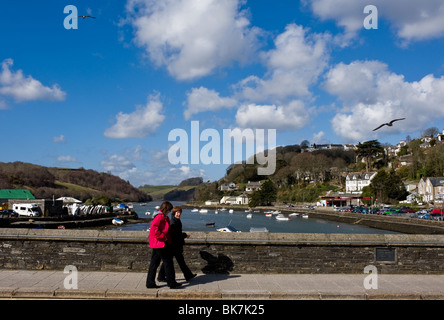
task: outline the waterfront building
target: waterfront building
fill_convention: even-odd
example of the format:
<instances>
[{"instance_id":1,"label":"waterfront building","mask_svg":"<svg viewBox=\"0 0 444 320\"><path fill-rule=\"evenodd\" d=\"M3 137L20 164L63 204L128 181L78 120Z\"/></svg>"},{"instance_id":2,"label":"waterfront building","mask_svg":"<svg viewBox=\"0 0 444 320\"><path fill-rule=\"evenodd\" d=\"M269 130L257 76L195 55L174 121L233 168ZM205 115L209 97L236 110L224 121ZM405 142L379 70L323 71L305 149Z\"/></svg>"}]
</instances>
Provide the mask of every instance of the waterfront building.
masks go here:
<instances>
[{"instance_id":1,"label":"waterfront building","mask_svg":"<svg viewBox=\"0 0 444 320\"><path fill-rule=\"evenodd\" d=\"M377 172L365 172L363 173L351 173L346 176L346 193L362 193L362 189L365 187L370 185L372 179L376 176Z\"/></svg>"}]
</instances>

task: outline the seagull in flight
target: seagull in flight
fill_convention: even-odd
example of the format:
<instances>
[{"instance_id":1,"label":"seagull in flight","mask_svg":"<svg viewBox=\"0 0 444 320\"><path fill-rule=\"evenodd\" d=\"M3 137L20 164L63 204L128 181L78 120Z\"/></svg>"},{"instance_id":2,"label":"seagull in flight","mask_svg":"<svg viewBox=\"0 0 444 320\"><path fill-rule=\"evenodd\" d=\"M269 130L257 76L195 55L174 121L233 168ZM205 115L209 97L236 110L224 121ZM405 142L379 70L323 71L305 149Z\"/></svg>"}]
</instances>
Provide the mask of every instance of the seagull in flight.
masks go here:
<instances>
[{"instance_id":1,"label":"seagull in flight","mask_svg":"<svg viewBox=\"0 0 444 320\"><path fill-rule=\"evenodd\" d=\"M398 118L400 119L396 119L389 121L391 122L385 123L374 129L372 130L375 131L379 129L384 126L392 126L394 122L406 119L404 118Z\"/></svg>"},{"instance_id":2,"label":"seagull in flight","mask_svg":"<svg viewBox=\"0 0 444 320\"><path fill-rule=\"evenodd\" d=\"M82 15L77 17L80 18L80 17L84 19L86 18L90 18L97 19L95 17L87 15Z\"/></svg>"}]
</instances>

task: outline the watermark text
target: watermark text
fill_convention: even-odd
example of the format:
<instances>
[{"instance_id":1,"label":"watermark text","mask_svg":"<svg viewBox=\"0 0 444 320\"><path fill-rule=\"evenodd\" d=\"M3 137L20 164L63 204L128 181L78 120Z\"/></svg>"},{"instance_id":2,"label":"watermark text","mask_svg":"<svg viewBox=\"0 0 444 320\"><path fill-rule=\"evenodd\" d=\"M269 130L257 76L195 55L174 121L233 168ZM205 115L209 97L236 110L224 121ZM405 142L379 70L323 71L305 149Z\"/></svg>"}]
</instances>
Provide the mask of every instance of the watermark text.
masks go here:
<instances>
[{"instance_id":1,"label":"watermark text","mask_svg":"<svg viewBox=\"0 0 444 320\"><path fill-rule=\"evenodd\" d=\"M67 274L69 274L65 277L64 282L64 287L66 290L77 289L78 289L78 272L76 267L72 265L67 265L64 269L64 273Z\"/></svg>"},{"instance_id":2,"label":"watermark text","mask_svg":"<svg viewBox=\"0 0 444 320\"><path fill-rule=\"evenodd\" d=\"M372 5L366 5L364 9L363 13L368 14L365 18L363 22L363 24L364 28L368 30L371 29L378 29L378 10L376 6Z\"/></svg>"},{"instance_id":3,"label":"watermark text","mask_svg":"<svg viewBox=\"0 0 444 320\"><path fill-rule=\"evenodd\" d=\"M214 129L205 129L200 133L199 121L191 121L191 136L190 138L186 130L177 128L170 131L167 141L176 142L169 148L168 155L169 162L174 165L181 164L230 164L242 162L243 152L243 146L245 140L245 148L246 164L254 164L256 160L259 165L258 170L258 175L270 175L274 173L276 168L276 129L234 129L223 129L222 140L219 132ZM267 140L267 152L265 148L265 140ZM206 142L202 147L200 142Z\"/></svg>"},{"instance_id":4,"label":"watermark text","mask_svg":"<svg viewBox=\"0 0 444 320\"><path fill-rule=\"evenodd\" d=\"M365 277L364 282L363 281L364 288L368 290L373 289L377 290L378 288L378 275L377 268L373 265L367 265L364 269L364 273L369 274L369 275Z\"/></svg>"}]
</instances>

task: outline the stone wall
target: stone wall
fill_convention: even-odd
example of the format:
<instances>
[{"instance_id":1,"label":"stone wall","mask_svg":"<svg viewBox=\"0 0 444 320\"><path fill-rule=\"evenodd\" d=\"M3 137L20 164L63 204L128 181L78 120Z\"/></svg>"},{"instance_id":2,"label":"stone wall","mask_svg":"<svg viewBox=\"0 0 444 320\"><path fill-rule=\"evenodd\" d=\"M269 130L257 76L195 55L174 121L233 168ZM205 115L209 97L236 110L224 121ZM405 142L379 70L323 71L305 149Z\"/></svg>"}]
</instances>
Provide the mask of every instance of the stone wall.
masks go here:
<instances>
[{"instance_id":1,"label":"stone wall","mask_svg":"<svg viewBox=\"0 0 444 320\"><path fill-rule=\"evenodd\" d=\"M416 235L380 234L376 235L360 234L298 234L193 232L187 242L184 254L188 264L194 272L216 273L362 273L366 265L375 265L380 273L432 274L444 274L444 235ZM62 270L68 265L74 265L80 270L132 271L145 272L148 266L151 252L146 241L148 232L138 231L56 230L32 229L14 229L2 228L0 232L0 269L43 269ZM176 264L176 273L180 271Z\"/></svg>"}]
</instances>

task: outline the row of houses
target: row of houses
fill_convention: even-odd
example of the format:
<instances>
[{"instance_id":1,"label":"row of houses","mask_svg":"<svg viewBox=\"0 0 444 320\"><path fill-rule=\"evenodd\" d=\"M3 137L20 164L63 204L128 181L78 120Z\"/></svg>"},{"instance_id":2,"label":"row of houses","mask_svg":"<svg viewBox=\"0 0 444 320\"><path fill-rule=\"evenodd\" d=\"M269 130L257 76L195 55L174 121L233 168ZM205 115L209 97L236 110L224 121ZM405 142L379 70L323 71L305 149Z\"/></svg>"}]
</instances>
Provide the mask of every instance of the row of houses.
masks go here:
<instances>
[{"instance_id":1,"label":"row of houses","mask_svg":"<svg viewBox=\"0 0 444 320\"><path fill-rule=\"evenodd\" d=\"M441 133L439 133L435 136L425 136L420 138L421 141L420 148L424 149L429 148L432 146L432 142L433 140L435 144L438 143L444 143L444 128ZM396 146L389 146L385 148L385 152L389 157L394 156L396 156L401 150L404 147L409 143L405 140L401 140ZM408 155L403 157L405 157L405 159L412 155Z\"/></svg>"},{"instance_id":2,"label":"row of houses","mask_svg":"<svg viewBox=\"0 0 444 320\"><path fill-rule=\"evenodd\" d=\"M261 181L248 181L244 191L247 193L251 193L261 188ZM222 191L239 191L239 189L237 185L235 183L231 182L229 183L225 183L221 185L220 184L219 190Z\"/></svg>"},{"instance_id":3,"label":"row of houses","mask_svg":"<svg viewBox=\"0 0 444 320\"><path fill-rule=\"evenodd\" d=\"M406 183L406 190L411 193L407 198L408 203L415 201L424 203L435 202L440 202L444 200L444 177L422 177L418 183ZM370 185L372 179L376 176L377 172L366 172L362 173L351 173L346 176L346 193L355 194L361 194L363 188Z\"/></svg>"},{"instance_id":4,"label":"row of houses","mask_svg":"<svg viewBox=\"0 0 444 320\"><path fill-rule=\"evenodd\" d=\"M312 144L312 145L306 148L302 148L302 152L311 152L319 150L341 150L345 151L354 150L356 149L356 146L352 144L344 144L346 145L338 144Z\"/></svg>"},{"instance_id":5,"label":"row of houses","mask_svg":"<svg viewBox=\"0 0 444 320\"><path fill-rule=\"evenodd\" d=\"M216 205L220 204L229 205L248 205L249 201L249 195L255 191L261 189L261 181L248 181L246 186L241 195L235 196L224 196L220 201L214 200L209 201L205 204L212 205ZM234 182L224 183L224 184L220 185L219 190L222 191L240 191L238 186Z\"/></svg>"}]
</instances>

